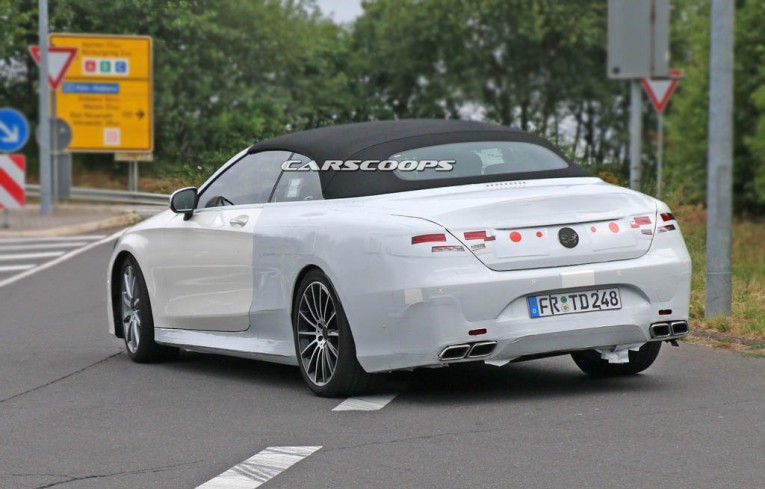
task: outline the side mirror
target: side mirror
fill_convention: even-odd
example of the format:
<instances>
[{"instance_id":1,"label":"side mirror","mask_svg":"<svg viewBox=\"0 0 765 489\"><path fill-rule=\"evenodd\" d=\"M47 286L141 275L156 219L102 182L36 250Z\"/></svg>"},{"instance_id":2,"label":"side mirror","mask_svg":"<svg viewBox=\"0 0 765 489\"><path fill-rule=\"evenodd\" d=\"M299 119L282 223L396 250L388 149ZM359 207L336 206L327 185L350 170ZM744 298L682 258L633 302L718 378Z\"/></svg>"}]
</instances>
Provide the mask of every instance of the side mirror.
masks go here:
<instances>
[{"instance_id":1,"label":"side mirror","mask_svg":"<svg viewBox=\"0 0 765 489\"><path fill-rule=\"evenodd\" d=\"M196 187L186 187L176 191L171 195L170 202L170 209L175 213L184 215L184 220L188 220L192 217L197 201L197 193L198 191Z\"/></svg>"}]
</instances>

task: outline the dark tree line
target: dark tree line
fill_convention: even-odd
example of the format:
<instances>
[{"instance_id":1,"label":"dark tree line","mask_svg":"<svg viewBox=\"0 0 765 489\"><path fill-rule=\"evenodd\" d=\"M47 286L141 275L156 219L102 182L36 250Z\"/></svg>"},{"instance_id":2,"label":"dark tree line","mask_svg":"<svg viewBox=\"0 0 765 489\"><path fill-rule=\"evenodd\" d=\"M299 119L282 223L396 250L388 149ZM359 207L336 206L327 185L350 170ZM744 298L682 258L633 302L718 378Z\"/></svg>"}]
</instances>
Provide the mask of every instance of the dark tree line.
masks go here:
<instances>
[{"instance_id":1,"label":"dark tree line","mask_svg":"<svg viewBox=\"0 0 765 489\"><path fill-rule=\"evenodd\" d=\"M155 74L155 173L182 175L198 182L229 155L248 143L289 131L353 121L419 117L481 118L539 133L559 144L592 172L606 171L626 180L628 84L605 78L607 0L366 0L363 15L352 25L337 25L322 15L310 0L50 0L51 31L150 35L154 38ZM676 200L703 201L705 186L709 26L709 0L672 0L672 64L687 72L667 112L666 187ZM739 208L754 210L765 207L765 61L765 1L737 0L735 191ZM37 70L27 52L27 45L36 44L38 3L30 0L0 0L0 104L17 107L31 117L36 113ZM651 192L655 150L651 142L656 118L646 101L644 159L645 191ZM107 156L76 155L80 166L112 164ZM34 145L25 149L32 162L37 157Z\"/></svg>"}]
</instances>

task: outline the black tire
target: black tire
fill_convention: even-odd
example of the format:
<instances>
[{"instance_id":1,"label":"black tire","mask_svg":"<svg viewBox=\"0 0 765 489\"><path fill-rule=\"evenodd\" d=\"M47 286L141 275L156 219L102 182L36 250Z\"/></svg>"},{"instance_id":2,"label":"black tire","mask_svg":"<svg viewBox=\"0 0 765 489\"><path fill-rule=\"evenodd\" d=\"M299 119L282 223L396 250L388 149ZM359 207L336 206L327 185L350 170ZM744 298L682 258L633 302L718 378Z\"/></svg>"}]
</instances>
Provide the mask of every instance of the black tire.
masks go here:
<instances>
[{"instance_id":1,"label":"black tire","mask_svg":"<svg viewBox=\"0 0 765 489\"><path fill-rule=\"evenodd\" d=\"M341 303L329 279L320 270L312 270L306 274L298 286L292 310L293 334L297 358L301 374L308 387L316 394L323 397L345 397L366 391L372 386L373 376L365 372L357 360L354 340ZM331 362L335 358L335 368L331 369ZM330 302L325 302L328 296Z\"/></svg>"},{"instance_id":2,"label":"black tire","mask_svg":"<svg viewBox=\"0 0 765 489\"><path fill-rule=\"evenodd\" d=\"M661 341L647 342L637 351L629 351L629 362L621 364L613 364L601 358L601 356L596 350L590 350L574 352L571 355L574 361L581 370L589 375L596 377L606 377L632 375L639 373L650 367L658 356L661 346Z\"/></svg>"},{"instance_id":3,"label":"black tire","mask_svg":"<svg viewBox=\"0 0 765 489\"><path fill-rule=\"evenodd\" d=\"M179 348L171 347L157 344L154 340L154 327L150 301L145 281L139 266L131 256L122 262L120 269L119 283L115 284L118 289L118 304L116 304L116 317L121 320L123 337L128 355L134 361L138 363L147 363L170 359L178 356ZM128 291L132 286L132 292Z\"/></svg>"}]
</instances>

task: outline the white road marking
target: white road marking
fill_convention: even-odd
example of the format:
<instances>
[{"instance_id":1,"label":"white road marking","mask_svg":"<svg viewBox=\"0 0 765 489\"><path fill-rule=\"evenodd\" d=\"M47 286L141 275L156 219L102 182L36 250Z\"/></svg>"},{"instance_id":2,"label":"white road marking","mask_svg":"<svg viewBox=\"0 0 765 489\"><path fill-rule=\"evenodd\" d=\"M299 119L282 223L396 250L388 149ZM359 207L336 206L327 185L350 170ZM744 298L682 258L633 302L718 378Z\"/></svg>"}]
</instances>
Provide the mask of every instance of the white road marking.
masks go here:
<instances>
[{"instance_id":1,"label":"white road marking","mask_svg":"<svg viewBox=\"0 0 765 489\"><path fill-rule=\"evenodd\" d=\"M333 409L332 411L374 411L382 409L384 407L395 398L397 394L393 393L394 394L383 394L354 397L348 398Z\"/></svg>"},{"instance_id":2,"label":"white road marking","mask_svg":"<svg viewBox=\"0 0 765 489\"><path fill-rule=\"evenodd\" d=\"M269 447L196 488L197 489L255 489L293 465L319 450L322 446L287 446L285 447Z\"/></svg>"},{"instance_id":3,"label":"white road marking","mask_svg":"<svg viewBox=\"0 0 765 489\"><path fill-rule=\"evenodd\" d=\"M22 264L18 265L0 266L0 273L3 272L24 271L35 267L37 265L33 264Z\"/></svg>"},{"instance_id":4,"label":"white road marking","mask_svg":"<svg viewBox=\"0 0 765 489\"><path fill-rule=\"evenodd\" d=\"M41 271L52 267L67 260L98 246L118 238L125 230L120 230L111 235L97 241L92 242L86 246L73 250L39 266L13 276L4 280L0 281L0 288L4 286L9 285L29 276Z\"/></svg>"},{"instance_id":5,"label":"white road marking","mask_svg":"<svg viewBox=\"0 0 765 489\"><path fill-rule=\"evenodd\" d=\"M25 260L31 260L45 258L53 258L58 257L65 254L65 251L55 252L44 252L36 253L16 254L0 255L0 261Z\"/></svg>"},{"instance_id":6,"label":"white road marking","mask_svg":"<svg viewBox=\"0 0 765 489\"><path fill-rule=\"evenodd\" d=\"M34 244L15 244L10 246L2 245L2 241L0 241L0 252L5 251L21 251L32 250L51 249L74 248L81 246L88 245L87 241L56 243Z\"/></svg>"},{"instance_id":7,"label":"white road marking","mask_svg":"<svg viewBox=\"0 0 765 489\"><path fill-rule=\"evenodd\" d=\"M56 237L23 238L0 238L0 244L22 243L61 242L73 241L90 240L98 240L107 237L106 235L77 235L79 236Z\"/></svg>"}]
</instances>

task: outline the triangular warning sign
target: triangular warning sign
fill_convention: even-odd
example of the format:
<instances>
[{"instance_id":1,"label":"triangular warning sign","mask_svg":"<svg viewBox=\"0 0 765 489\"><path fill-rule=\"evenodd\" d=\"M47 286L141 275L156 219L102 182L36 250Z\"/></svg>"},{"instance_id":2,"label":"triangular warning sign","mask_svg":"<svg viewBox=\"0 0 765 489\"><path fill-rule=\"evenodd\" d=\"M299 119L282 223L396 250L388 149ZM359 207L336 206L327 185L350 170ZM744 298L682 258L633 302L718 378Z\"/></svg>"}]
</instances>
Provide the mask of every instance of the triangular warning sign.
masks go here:
<instances>
[{"instance_id":1,"label":"triangular warning sign","mask_svg":"<svg viewBox=\"0 0 765 489\"><path fill-rule=\"evenodd\" d=\"M77 48L71 47L55 47L49 46L48 51L48 77L51 88L55 90L63 79L69 67L77 54ZM39 46L30 46L29 50L38 65L40 64L40 51Z\"/></svg>"},{"instance_id":2,"label":"triangular warning sign","mask_svg":"<svg viewBox=\"0 0 765 489\"><path fill-rule=\"evenodd\" d=\"M665 108L678 83L678 79L657 79L653 80L644 78L642 80L642 84L656 110L661 113Z\"/></svg>"}]
</instances>

